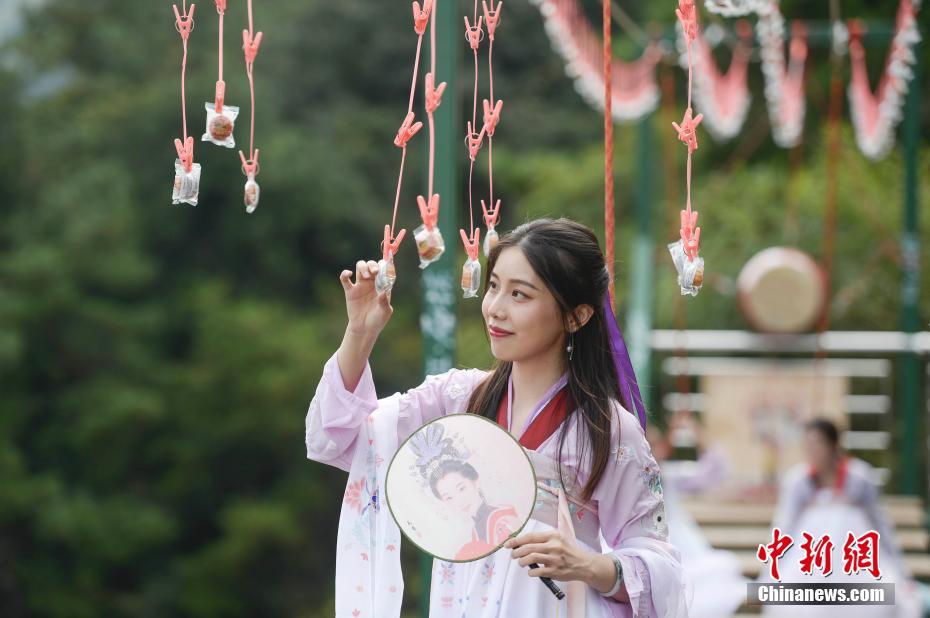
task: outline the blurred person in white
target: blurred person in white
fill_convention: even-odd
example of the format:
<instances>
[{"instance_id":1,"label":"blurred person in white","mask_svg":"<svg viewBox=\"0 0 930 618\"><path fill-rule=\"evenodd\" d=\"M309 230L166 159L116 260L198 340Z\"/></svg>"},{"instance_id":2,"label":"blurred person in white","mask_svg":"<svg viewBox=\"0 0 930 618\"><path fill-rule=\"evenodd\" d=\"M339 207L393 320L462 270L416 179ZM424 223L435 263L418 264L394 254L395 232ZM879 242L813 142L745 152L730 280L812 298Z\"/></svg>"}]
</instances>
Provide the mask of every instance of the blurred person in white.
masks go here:
<instances>
[{"instance_id":1,"label":"blurred person in white","mask_svg":"<svg viewBox=\"0 0 930 618\"><path fill-rule=\"evenodd\" d=\"M662 472L669 539L680 551L683 568L693 586L694 594L689 609L690 618L722 618L733 615L745 601L747 579L742 575L739 560L733 552L713 548L681 500L682 496L698 494L719 484L725 474L724 466L715 449L700 439L697 469L677 472L674 463L669 461L673 448L668 436L653 424L647 427L647 437ZM689 430L697 430L692 417L685 420L679 417L670 423L670 429L687 425ZM712 456L702 461L701 452Z\"/></svg>"},{"instance_id":2,"label":"blurred person in white","mask_svg":"<svg viewBox=\"0 0 930 618\"><path fill-rule=\"evenodd\" d=\"M780 485L779 498L772 526L779 528L782 534L791 536L795 543L777 561L782 583L894 583L895 605L795 605L765 606L763 614L769 616L820 616L917 618L922 615L920 586L912 579L896 537L893 524L879 507L879 494L873 467L865 461L848 455L840 446L840 433L834 422L818 417L808 422L804 433L806 461L797 464L785 472ZM866 570L847 574L844 570L844 545L850 532L856 539L874 529L879 535L878 554L879 580ZM812 536L814 545L826 534L832 543L832 572L825 576L815 563L810 574L801 571L803 531ZM769 566L765 565L759 582L772 582ZM771 537L761 544L772 542Z\"/></svg>"}]
</instances>

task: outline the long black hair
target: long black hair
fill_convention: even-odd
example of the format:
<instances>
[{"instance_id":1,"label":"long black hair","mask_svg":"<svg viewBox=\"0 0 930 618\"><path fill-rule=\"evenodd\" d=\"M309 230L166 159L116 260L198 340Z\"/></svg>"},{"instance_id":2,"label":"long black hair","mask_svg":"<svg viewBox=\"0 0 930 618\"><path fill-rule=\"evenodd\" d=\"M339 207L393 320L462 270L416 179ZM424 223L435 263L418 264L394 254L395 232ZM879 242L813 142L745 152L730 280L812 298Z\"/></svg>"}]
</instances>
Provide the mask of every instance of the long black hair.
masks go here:
<instances>
[{"instance_id":1,"label":"long black hair","mask_svg":"<svg viewBox=\"0 0 930 618\"><path fill-rule=\"evenodd\" d=\"M487 290L492 271L501 252L511 246L520 249L534 270L554 297L560 309L566 337L569 331L569 318L577 307L584 304L590 305L595 311L588 321L573 334L573 354L568 366L568 388L578 408L570 414L578 416L583 430L578 432L580 461L584 461L587 448L591 450L591 465L590 476L582 491L582 498L586 501L590 499L605 470L609 459L612 415L611 400L620 400L618 379L609 343L604 301L608 291L610 276L595 234L586 226L564 218L554 219L539 219L523 224L501 238L489 255L484 285ZM467 409L495 421L499 402L505 393L512 367L509 361L498 361L486 379L473 391ZM559 440L558 457L561 478L562 454L569 424L562 424Z\"/></svg>"}]
</instances>

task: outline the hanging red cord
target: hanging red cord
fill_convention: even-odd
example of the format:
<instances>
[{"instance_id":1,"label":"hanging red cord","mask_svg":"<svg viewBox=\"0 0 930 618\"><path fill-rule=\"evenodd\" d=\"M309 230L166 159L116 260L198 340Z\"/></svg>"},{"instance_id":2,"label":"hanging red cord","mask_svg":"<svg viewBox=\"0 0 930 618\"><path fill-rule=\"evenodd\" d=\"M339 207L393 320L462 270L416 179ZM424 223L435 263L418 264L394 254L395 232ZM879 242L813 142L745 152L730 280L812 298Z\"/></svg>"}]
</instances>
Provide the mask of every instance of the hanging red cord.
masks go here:
<instances>
[{"instance_id":1,"label":"hanging red cord","mask_svg":"<svg viewBox=\"0 0 930 618\"><path fill-rule=\"evenodd\" d=\"M406 233L406 228L395 234L395 227L402 186L408 141L422 128L423 123L415 120L413 104L424 32L431 21L431 15L434 5L434 0L425 0L422 6L415 0L412 4L414 30L418 37L415 59L408 103L407 113L394 139L395 146L402 149L402 153L391 224L385 226L384 238L381 246L382 258L379 262L379 268L374 285L378 293L390 291L396 279L396 270L393 259ZM435 95L435 91L427 92L428 98ZM438 199L434 205L438 210ZM434 53L431 47L431 61ZM434 203L431 197L430 204Z\"/></svg>"},{"instance_id":2,"label":"hanging red cord","mask_svg":"<svg viewBox=\"0 0 930 618\"><path fill-rule=\"evenodd\" d=\"M440 196L433 193L435 150L435 130L434 113L441 103L441 98L446 86L445 82L435 85L436 41L436 30L435 23L438 3L434 0L430 20L430 70L425 77L425 88L424 104L428 120L429 138L428 190L426 198L419 194L417 201L423 224L413 231L420 262L421 269L440 259L445 250L445 245L438 223ZM416 20L419 7L414 3L414 15Z\"/></svg>"},{"instance_id":3,"label":"hanging red cord","mask_svg":"<svg viewBox=\"0 0 930 618\"><path fill-rule=\"evenodd\" d=\"M484 37L484 16L478 15L478 0L474 0L474 10L472 20L464 15L465 37L473 53L474 65L473 100L472 119L468 121L465 141L469 157L468 193L469 215L469 233L460 228L460 234L467 256L462 272L461 287L465 298L477 297L481 274L481 268L477 253L479 248L480 228L476 228L474 224L473 201L473 178L476 159L488 127L483 126L480 132L476 132L479 72L478 48Z\"/></svg>"},{"instance_id":4,"label":"hanging red cord","mask_svg":"<svg viewBox=\"0 0 930 618\"><path fill-rule=\"evenodd\" d=\"M688 72L687 107L681 124L672 122L679 139L687 146L686 185L686 209L680 212L680 240L668 246L676 267L682 295L696 295L703 284L703 259L698 256L701 228L696 226L699 212L692 210L691 199L692 154L698 147L696 130L704 116L700 114L693 116L692 103L693 63L692 46L698 32L698 24L697 11L693 0L679 0L679 8L675 10L681 25L686 43Z\"/></svg>"},{"instance_id":5,"label":"hanging red cord","mask_svg":"<svg viewBox=\"0 0 930 618\"><path fill-rule=\"evenodd\" d=\"M750 107L750 96L748 86L748 72L752 35L752 27L748 21L741 19L734 24L739 38L733 52L732 60L725 74L718 68L711 46L700 29L695 40L696 64L694 91L696 107L702 112L704 119L703 125L717 142L730 140L738 134L744 123Z\"/></svg>"},{"instance_id":6,"label":"hanging red cord","mask_svg":"<svg viewBox=\"0 0 930 618\"><path fill-rule=\"evenodd\" d=\"M224 105L225 93L225 83L223 79L223 34L224 16L228 0L214 0L219 20L218 51L218 78L216 83L214 103L205 102L206 118L206 129L202 137L202 141L206 141L229 148L235 148L233 132L236 119L239 113L239 107Z\"/></svg>"},{"instance_id":7,"label":"hanging red cord","mask_svg":"<svg viewBox=\"0 0 930 618\"><path fill-rule=\"evenodd\" d=\"M489 194L489 204L481 200L483 218L488 229L484 244L484 252L487 257L499 239L495 227L499 221L500 199L495 202L493 184L493 136L500 120L503 102L494 98L493 67L493 47L496 31L500 23L502 2L488 6L486 0L482 0L483 14L479 15L478 0L475 0L472 20L465 16L465 36L474 56L474 75L472 119L467 122L466 142L469 158L468 192L469 214L469 233L462 229L460 233L468 258L463 266L462 285L464 298L477 297L481 270L477 254L480 244L480 228L475 228L473 202L473 182L476 159L483 144L484 137L488 136ZM483 116L481 130L477 131L479 70L478 49L484 37L483 27L487 27L489 43L488 61L489 99L483 99Z\"/></svg>"},{"instance_id":8,"label":"hanging red cord","mask_svg":"<svg viewBox=\"0 0 930 618\"><path fill-rule=\"evenodd\" d=\"M178 159L175 163L175 175L172 198L172 204L186 203L196 206L198 198L200 174L201 170L200 165L193 162L193 138L187 134L185 85L186 79L186 66L188 51L188 39L194 25L193 17L195 10L195 4L191 5L189 11L184 0L183 5L183 13L179 11L177 6L173 4L173 10L175 17L175 27L181 37L183 50L181 69L181 83L182 139L174 139Z\"/></svg>"},{"instance_id":9,"label":"hanging red cord","mask_svg":"<svg viewBox=\"0 0 930 618\"><path fill-rule=\"evenodd\" d=\"M247 76L250 88L250 102L251 108L249 154L248 158L240 149L239 154L242 165L242 170L247 179L244 189L244 202L247 213L252 213L258 206L260 195L260 188L255 179L259 172L259 150L254 148L255 110L254 62L259 50L263 36L263 32L254 33L252 0L247 0L248 20L248 28L242 31L243 48Z\"/></svg>"},{"instance_id":10,"label":"hanging red cord","mask_svg":"<svg viewBox=\"0 0 930 618\"><path fill-rule=\"evenodd\" d=\"M489 45L488 60L489 86L489 99L483 99L483 112L484 130L488 137L489 200L487 205L481 200L483 216L487 229L483 246L484 253L487 257L498 241L498 234L495 228L499 220L500 198L495 203L493 179L493 138L496 127L499 122L503 104L503 100L494 100L493 55L495 32L500 22L500 13L503 2L498 2L495 8L493 0L490 6L494 9L489 9L486 1L482 0L485 24L488 30Z\"/></svg>"},{"instance_id":11,"label":"hanging red cord","mask_svg":"<svg viewBox=\"0 0 930 618\"><path fill-rule=\"evenodd\" d=\"M672 235L679 228L679 218L676 206L678 189L677 178L677 166L671 140L662 140L662 161L667 182L666 191L668 202L668 230ZM661 115L663 122L671 123L675 113L676 101L675 82L670 70L663 70L660 80L661 92ZM678 371L675 388L677 394L676 403L672 410L674 417L682 417L691 413L687 401L691 391L690 380L686 371ZM680 295L675 297L673 313L675 329L681 332L687 328L687 316L685 312L683 300ZM674 353L680 364L687 363L687 351L684 347L682 337L676 337L676 348Z\"/></svg>"},{"instance_id":12,"label":"hanging red cord","mask_svg":"<svg viewBox=\"0 0 930 618\"><path fill-rule=\"evenodd\" d=\"M481 148L486 131L484 126L479 133L477 129L477 113L479 72L478 49L484 37L483 23L484 17L478 15L478 0L474 0L474 9L473 20L469 20L468 16L464 17L466 39L473 53L474 63L473 104L473 112L471 120L467 122L466 143L470 161L468 183L469 221L469 231L466 244L466 253L468 250L468 242L474 243L477 238L474 224L473 201L473 177L476 157Z\"/></svg>"}]
</instances>

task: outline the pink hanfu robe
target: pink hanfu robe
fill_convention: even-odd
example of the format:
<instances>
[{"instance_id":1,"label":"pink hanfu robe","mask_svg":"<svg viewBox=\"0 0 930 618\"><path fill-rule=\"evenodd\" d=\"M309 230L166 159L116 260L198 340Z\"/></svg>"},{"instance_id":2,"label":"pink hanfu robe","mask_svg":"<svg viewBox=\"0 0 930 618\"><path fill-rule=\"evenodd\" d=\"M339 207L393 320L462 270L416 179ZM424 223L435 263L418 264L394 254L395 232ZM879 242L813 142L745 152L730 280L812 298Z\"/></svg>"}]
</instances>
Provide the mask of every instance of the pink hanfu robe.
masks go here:
<instances>
[{"instance_id":1,"label":"pink hanfu robe","mask_svg":"<svg viewBox=\"0 0 930 618\"><path fill-rule=\"evenodd\" d=\"M616 401L609 463L590 501L584 502L579 498L588 474L588 460L581 461L576 448L579 425L576 415L570 415L562 456L564 488L559 481L558 458L559 431L547 438L536 450L526 450L537 474L538 489L532 517L520 533L560 529L567 522L578 545L587 551L614 554L620 559L630 603L609 599L581 582L555 582L576 592L573 599L558 600L536 577L530 577L505 548L477 561L460 563L433 560L430 595L430 617L502 618L583 616L587 618L626 617L686 617L689 593L677 549L669 543L660 472L638 420ZM379 400L368 364L354 393L345 388L335 354L327 362L306 417L306 442L308 458L349 471L337 537L336 618L398 618L403 590L399 553L401 535L387 508L381 506L381 490L391 457L405 438L427 422L447 414L464 413L472 390L489 374L479 369L452 369L440 375L428 376L421 386ZM526 421L531 423L547 401L542 401Z\"/></svg>"}]
</instances>

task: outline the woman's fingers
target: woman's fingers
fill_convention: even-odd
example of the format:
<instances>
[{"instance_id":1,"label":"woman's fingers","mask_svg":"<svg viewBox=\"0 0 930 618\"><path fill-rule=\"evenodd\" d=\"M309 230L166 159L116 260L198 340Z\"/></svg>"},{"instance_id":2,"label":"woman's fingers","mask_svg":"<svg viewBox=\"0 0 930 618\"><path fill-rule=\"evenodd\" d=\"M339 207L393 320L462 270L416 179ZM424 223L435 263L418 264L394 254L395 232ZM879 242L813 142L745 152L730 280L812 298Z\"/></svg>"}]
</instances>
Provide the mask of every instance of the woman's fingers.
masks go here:
<instances>
[{"instance_id":1,"label":"woman's fingers","mask_svg":"<svg viewBox=\"0 0 930 618\"><path fill-rule=\"evenodd\" d=\"M527 566L531 564L542 564L548 567L552 567L553 557L542 553L534 552L522 558L518 562L520 566Z\"/></svg>"},{"instance_id":2,"label":"woman's fingers","mask_svg":"<svg viewBox=\"0 0 930 618\"><path fill-rule=\"evenodd\" d=\"M519 547L528 543L543 543L548 541L555 536L555 532L545 531L543 532L535 532L525 533L509 540L504 545L504 547L511 548Z\"/></svg>"},{"instance_id":3,"label":"woman's fingers","mask_svg":"<svg viewBox=\"0 0 930 618\"><path fill-rule=\"evenodd\" d=\"M562 580L557 579L559 574L556 569L545 567L539 567L537 568L532 568L527 571L528 575L534 577L548 577L555 580L562 581Z\"/></svg>"},{"instance_id":4,"label":"woman's fingers","mask_svg":"<svg viewBox=\"0 0 930 618\"><path fill-rule=\"evenodd\" d=\"M369 260L367 264L368 269L371 274L377 274L378 270L379 270L377 261Z\"/></svg>"},{"instance_id":5,"label":"woman's fingers","mask_svg":"<svg viewBox=\"0 0 930 618\"><path fill-rule=\"evenodd\" d=\"M352 271L348 270L343 270L339 278L343 288L345 291L349 291L353 286L351 281Z\"/></svg>"},{"instance_id":6,"label":"woman's fingers","mask_svg":"<svg viewBox=\"0 0 930 618\"><path fill-rule=\"evenodd\" d=\"M523 545L513 550L511 553L512 558L519 558L535 552L542 552L548 549L547 545L540 543L532 543L530 544Z\"/></svg>"},{"instance_id":7,"label":"woman's fingers","mask_svg":"<svg viewBox=\"0 0 930 618\"><path fill-rule=\"evenodd\" d=\"M356 264L356 283L364 279L369 279L370 275L366 261L362 260L358 260Z\"/></svg>"}]
</instances>

